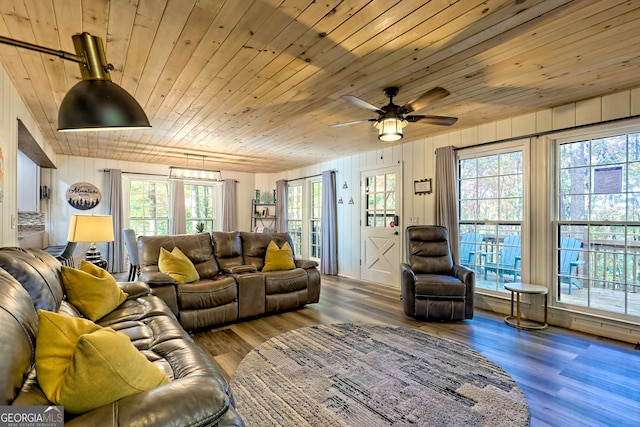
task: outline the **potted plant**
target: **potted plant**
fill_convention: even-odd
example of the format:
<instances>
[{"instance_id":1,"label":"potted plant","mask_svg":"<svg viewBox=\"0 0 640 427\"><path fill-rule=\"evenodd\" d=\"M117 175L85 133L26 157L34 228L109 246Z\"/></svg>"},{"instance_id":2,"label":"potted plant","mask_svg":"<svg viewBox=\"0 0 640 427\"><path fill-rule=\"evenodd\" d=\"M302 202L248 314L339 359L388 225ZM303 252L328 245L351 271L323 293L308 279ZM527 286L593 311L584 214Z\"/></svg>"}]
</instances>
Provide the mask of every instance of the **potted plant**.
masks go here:
<instances>
[{"instance_id":1,"label":"potted plant","mask_svg":"<svg viewBox=\"0 0 640 427\"><path fill-rule=\"evenodd\" d=\"M199 234L200 233L204 232L205 226L206 225L202 222L200 222L196 224L196 230Z\"/></svg>"}]
</instances>

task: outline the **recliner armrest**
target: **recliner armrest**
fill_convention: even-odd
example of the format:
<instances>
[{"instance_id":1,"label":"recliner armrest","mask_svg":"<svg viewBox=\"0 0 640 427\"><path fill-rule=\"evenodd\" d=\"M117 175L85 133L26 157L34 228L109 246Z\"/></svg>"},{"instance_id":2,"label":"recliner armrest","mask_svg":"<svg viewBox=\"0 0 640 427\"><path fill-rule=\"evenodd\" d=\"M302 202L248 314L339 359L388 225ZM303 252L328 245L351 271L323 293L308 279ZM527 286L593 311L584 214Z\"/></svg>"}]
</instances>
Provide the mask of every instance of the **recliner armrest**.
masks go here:
<instances>
[{"instance_id":1,"label":"recliner armrest","mask_svg":"<svg viewBox=\"0 0 640 427\"><path fill-rule=\"evenodd\" d=\"M251 273L257 271L256 267L253 265L237 265L235 266L226 267L222 270L224 273L231 274Z\"/></svg>"},{"instance_id":2,"label":"recliner armrest","mask_svg":"<svg viewBox=\"0 0 640 427\"><path fill-rule=\"evenodd\" d=\"M147 295L151 292L149 285L147 283L140 281L135 282L117 282L117 283L121 290L127 293L128 295L127 299L132 299Z\"/></svg>"},{"instance_id":3,"label":"recliner armrest","mask_svg":"<svg viewBox=\"0 0 640 427\"><path fill-rule=\"evenodd\" d=\"M464 266L460 265L453 265L453 275L464 283L466 284L470 284L472 279L475 274L473 270Z\"/></svg>"},{"instance_id":4,"label":"recliner armrest","mask_svg":"<svg viewBox=\"0 0 640 427\"><path fill-rule=\"evenodd\" d=\"M162 285L166 285L170 284L174 285L176 284L175 280L168 275L164 273L153 271L155 272L141 272L139 276L139 281L146 282L149 286L153 286L155 284Z\"/></svg>"},{"instance_id":5,"label":"recliner armrest","mask_svg":"<svg viewBox=\"0 0 640 427\"><path fill-rule=\"evenodd\" d=\"M302 259L295 259L294 261L297 268L307 269L310 268L317 267L318 265L319 264L315 261Z\"/></svg>"}]
</instances>

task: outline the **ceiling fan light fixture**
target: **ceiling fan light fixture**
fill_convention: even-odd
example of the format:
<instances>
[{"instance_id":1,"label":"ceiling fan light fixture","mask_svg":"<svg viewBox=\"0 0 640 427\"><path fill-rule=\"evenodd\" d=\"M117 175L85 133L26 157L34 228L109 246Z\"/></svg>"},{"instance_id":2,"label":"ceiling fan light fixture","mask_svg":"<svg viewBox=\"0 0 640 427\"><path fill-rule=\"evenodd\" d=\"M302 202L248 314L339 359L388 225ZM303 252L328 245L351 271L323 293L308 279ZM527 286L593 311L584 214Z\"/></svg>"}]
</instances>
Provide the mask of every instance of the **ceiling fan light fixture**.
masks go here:
<instances>
[{"instance_id":1,"label":"ceiling fan light fixture","mask_svg":"<svg viewBox=\"0 0 640 427\"><path fill-rule=\"evenodd\" d=\"M407 125L407 121L401 118L397 117L393 117L391 118L384 118L374 123L374 125L379 131L378 139L382 141L389 142L397 141L403 138L403 128Z\"/></svg>"}]
</instances>

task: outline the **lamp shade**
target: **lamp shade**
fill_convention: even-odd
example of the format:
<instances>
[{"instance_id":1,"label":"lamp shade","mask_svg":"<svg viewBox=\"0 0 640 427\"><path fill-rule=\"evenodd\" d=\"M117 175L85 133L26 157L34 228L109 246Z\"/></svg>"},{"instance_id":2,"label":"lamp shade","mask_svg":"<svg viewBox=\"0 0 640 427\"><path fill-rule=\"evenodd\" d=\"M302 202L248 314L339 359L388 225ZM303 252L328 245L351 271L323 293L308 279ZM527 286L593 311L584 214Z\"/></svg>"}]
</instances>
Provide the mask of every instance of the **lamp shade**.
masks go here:
<instances>
[{"instance_id":1,"label":"lamp shade","mask_svg":"<svg viewBox=\"0 0 640 427\"><path fill-rule=\"evenodd\" d=\"M113 224L111 215L77 215L73 214L71 218L67 240L71 242L87 243L106 242L113 241L114 237Z\"/></svg>"},{"instance_id":2,"label":"lamp shade","mask_svg":"<svg viewBox=\"0 0 640 427\"><path fill-rule=\"evenodd\" d=\"M132 96L118 85L109 80L84 80L79 82L66 94L60 106L58 117L58 131L119 130L149 128L150 124L146 115L142 108Z\"/></svg>"}]
</instances>

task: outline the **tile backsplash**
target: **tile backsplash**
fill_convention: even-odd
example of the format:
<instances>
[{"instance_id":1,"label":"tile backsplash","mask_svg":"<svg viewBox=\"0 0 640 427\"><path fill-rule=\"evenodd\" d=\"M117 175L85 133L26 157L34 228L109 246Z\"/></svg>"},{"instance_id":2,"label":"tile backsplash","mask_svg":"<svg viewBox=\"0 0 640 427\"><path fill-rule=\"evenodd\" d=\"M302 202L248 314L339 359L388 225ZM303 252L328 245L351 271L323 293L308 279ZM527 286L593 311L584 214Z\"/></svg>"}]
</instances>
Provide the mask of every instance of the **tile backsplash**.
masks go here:
<instances>
[{"instance_id":1,"label":"tile backsplash","mask_svg":"<svg viewBox=\"0 0 640 427\"><path fill-rule=\"evenodd\" d=\"M18 233L25 233L43 231L45 230L45 213L27 212L18 212Z\"/></svg>"}]
</instances>

